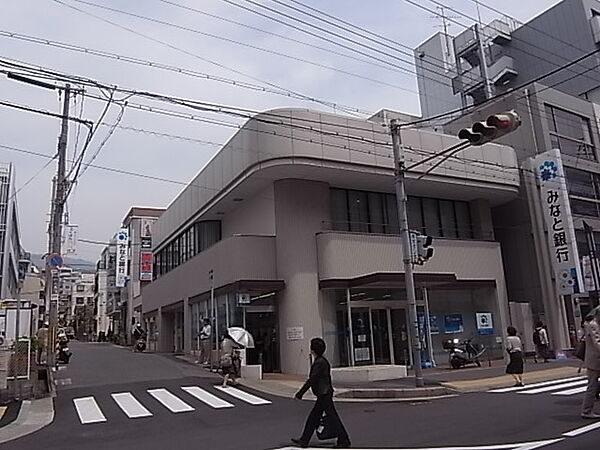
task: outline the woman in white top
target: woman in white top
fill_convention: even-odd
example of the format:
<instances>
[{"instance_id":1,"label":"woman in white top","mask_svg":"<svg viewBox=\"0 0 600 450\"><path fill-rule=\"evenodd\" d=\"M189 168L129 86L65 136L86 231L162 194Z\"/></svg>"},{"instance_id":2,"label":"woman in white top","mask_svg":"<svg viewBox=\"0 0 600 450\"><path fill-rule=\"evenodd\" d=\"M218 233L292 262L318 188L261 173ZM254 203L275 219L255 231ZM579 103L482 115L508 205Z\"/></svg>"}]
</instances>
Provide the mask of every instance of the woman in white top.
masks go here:
<instances>
[{"instance_id":1,"label":"woman in white top","mask_svg":"<svg viewBox=\"0 0 600 450\"><path fill-rule=\"evenodd\" d=\"M523 381L523 367L522 344L520 339L517 335L517 330L511 326L507 328L507 335L506 348L510 358L509 364L507 365L506 372L507 374L511 374L515 380L515 386L521 387L524 386Z\"/></svg>"}]
</instances>

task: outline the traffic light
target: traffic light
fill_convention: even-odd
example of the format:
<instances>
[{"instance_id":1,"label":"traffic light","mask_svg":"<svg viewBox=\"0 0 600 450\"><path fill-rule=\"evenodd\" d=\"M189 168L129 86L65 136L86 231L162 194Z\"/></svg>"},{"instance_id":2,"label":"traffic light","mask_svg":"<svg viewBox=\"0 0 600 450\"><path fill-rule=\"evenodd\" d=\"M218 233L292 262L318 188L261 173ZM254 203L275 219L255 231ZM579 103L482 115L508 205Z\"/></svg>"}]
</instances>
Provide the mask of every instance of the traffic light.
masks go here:
<instances>
[{"instance_id":1,"label":"traffic light","mask_svg":"<svg viewBox=\"0 0 600 450\"><path fill-rule=\"evenodd\" d=\"M459 131L458 135L459 139L468 140L471 145L478 146L503 136L517 129L521 124L521 117L513 110L502 113L489 116L485 122L476 122L469 128L464 128Z\"/></svg>"},{"instance_id":2,"label":"traffic light","mask_svg":"<svg viewBox=\"0 0 600 450\"><path fill-rule=\"evenodd\" d=\"M421 235L417 235L417 259L416 264L423 264L427 261L432 257L434 253L434 249L431 245L433 241L432 236Z\"/></svg>"}]
</instances>

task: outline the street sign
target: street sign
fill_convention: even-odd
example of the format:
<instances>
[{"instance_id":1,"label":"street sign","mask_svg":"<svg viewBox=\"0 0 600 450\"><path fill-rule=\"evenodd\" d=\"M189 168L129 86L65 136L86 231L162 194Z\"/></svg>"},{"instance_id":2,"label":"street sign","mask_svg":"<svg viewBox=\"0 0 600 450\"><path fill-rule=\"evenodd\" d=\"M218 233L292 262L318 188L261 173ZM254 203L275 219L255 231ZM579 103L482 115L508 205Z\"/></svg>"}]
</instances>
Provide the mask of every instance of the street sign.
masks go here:
<instances>
[{"instance_id":1,"label":"street sign","mask_svg":"<svg viewBox=\"0 0 600 450\"><path fill-rule=\"evenodd\" d=\"M237 302L238 306L250 305L251 303L251 299L250 294L244 293L238 293L237 296Z\"/></svg>"},{"instance_id":2,"label":"street sign","mask_svg":"<svg viewBox=\"0 0 600 450\"><path fill-rule=\"evenodd\" d=\"M47 265L52 268L58 268L62 266L63 264L63 259L61 255L57 253L53 253L48 255L47 254L46 261Z\"/></svg>"},{"instance_id":3,"label":"street sign","mask_svg":"<svg viewBox=\"0 0 600 450\"><path fill-rule=\"evenodd\" d=\"M415 263L418 257L418 237L420 233L419 233L415 231L411 230L409 235L410 237L410 244L411 262Z\"/></svg>"}]
</instances>

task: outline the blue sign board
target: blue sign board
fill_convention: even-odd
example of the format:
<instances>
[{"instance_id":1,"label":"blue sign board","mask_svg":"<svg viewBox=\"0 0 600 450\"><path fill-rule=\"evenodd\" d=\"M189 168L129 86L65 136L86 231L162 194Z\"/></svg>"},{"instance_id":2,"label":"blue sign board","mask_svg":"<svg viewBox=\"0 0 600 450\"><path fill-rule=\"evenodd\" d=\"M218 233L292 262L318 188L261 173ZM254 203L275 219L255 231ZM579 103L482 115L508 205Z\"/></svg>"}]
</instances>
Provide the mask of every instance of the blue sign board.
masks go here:
<instances>
[{"instance_id":1,"label":"blue sign board","mask_svg":"<svg viewBox=\"0 0 600 450\"><path fill-rule=\"evenodd\" d=\"M444 315L444 319L445 333L447 334L456 333L460 333L464 331L462 314L456 313L451 314Z\"/></svg>"}]
</instances>

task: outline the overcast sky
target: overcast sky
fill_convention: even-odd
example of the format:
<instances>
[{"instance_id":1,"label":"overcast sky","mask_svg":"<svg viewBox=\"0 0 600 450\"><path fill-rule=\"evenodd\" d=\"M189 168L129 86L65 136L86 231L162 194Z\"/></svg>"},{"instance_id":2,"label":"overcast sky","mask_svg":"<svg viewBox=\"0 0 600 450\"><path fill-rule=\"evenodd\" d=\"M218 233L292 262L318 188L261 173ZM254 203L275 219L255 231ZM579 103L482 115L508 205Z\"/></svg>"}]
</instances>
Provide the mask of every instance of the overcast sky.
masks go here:
<instances>
[{"instance_id":1,"label":"overcast sky","mask_svg":"<svg viewBox=\"0 0 600 450\"><path fill-rule=\"evenodd\" d=\"M259 110L290 105L326 110L324 106L163 70L75 52L5 36L6 31L147 60L258 85L263 81L318 98L374 112L384 107L419 114L418 95L410 56L396 54L401 60L377 56L407 69L384 68L382 63L357 61L171 5L159 0L85 0L171 24L207 33L316 63L312 64L246 47L183 29L97 8L74 0L60 1L151 37L154 41L50 0L3 1L0 17L0 56L121 86ZM188 182L219 148L198 142L202 140L223 143L236 131L229 127L157 115L126 108L120 124L100 152L94 164L182 182ZM123 218L131 206L167 206L181 190L181 185L131 176L90 168L79 181L68 202L71 223L78 224L80 238L105 241L117 231ZM402 0L301 0L307 4L413 48L437 31L440 23L428 13ZM28 251L43 253L47 246L46 223L49 209L51 178L57 167L54 162L39 173L48 160L0 147L0 161L15 163L18 188L39 172L18 194L22 243ZM58 119L0 107L0 144L48 155L54 155L60 123ZM238 8L223 0L169 0L260 29L350 55L349 51ZM60 111L60 102L56 92L0 77L0 100L56 112ZM493 5L519 21L526 21L557 2L545 0L505 0ZM105 104L94 99L77 97L71 106L71 115L79 115L83 104L82 117L96 122ZM470 26L477 13L474 0L441 0L463 14L452 13L454 21ZM77 126L70 124L69 156L81 150L84 129L80 129L77 149ZM78 256L95 261L101 250L101 246L79 243ZM102 126L87 153L88 159L96 150L110 128ZM120 107L112 105L103 122L112 123L118 118ZM253 0L259 3L295 15L299 15L270 0ZM482 6L479 11L484 22L499 16ZM268 13L245 0L229 0L251 9ZM139 129L185 137L189 140L143 133ZM458 23L452 23L450 34L458 34L463 28ZM419 4L435 10L430 0L415 0ZM233 123L240 121L226 116L211 117ZM354 76L322 67L317 64L337 68ZM132 97L131 102L148 103Z\"/></svg>"}]
</instances>

